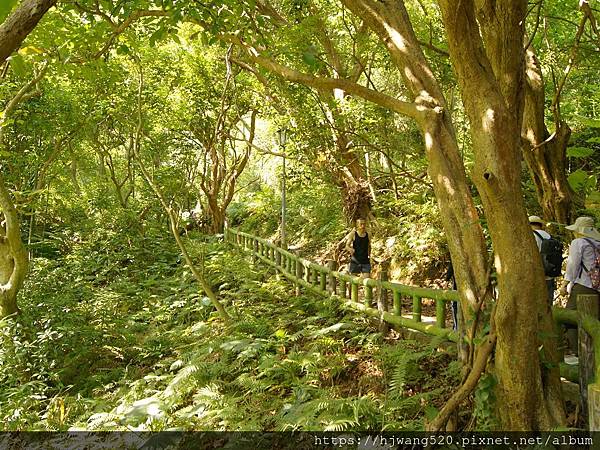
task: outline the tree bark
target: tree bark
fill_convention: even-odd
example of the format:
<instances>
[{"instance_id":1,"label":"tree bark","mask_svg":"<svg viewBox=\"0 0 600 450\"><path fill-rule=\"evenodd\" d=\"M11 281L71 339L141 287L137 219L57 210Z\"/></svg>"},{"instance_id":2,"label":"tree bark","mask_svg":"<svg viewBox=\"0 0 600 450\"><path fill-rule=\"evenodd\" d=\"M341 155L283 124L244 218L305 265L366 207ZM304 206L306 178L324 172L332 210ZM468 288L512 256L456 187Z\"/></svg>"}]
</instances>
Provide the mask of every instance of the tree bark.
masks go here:
<instances>
[{"instance_id":1,"label":"tree bark","mask_svg":"<svg viewBox=\"0 0 600 450\"><path fill-rule=\"evenodd\" d=\"M420 126L423 134L428 162L428 174L432 182L454 267L458 289L461 295L461 310L472 313L478 310L489 293L488 261L485 240L461 158L451 118L445 110L446 102L441 89L422 52L403 2L388 0L379 1L367 0L341 0L344 5L363 20L378 36L387 49L413 98L416 111L412 116ZM408 107L395 109L398 113L412 115ZM467 339L473 339L476 329L470 327L467 331ZM467 320L472 324L474 319L471 315Z\"/></svg>"},{"instance_id":2,"label":"tree bark","mask_svg":"<svg viewBox=\"0 0 600 450\"><path fill-rule=\"evenodd\" d=\"M22 286L28 270L29 257L21 238L19 217L13 201L6 185L3 173L0 171L0 208L4 217L4 222L0 229L0 318L18 312L17 295ZM4 137L5 128L2 126L20 103L39 93L38 91L32 91L45 74L48 65L44 65L38 74L18 91L16 95L9 101L2 114L0 121L0 149L4 149L6 145Z\"/></svg>"},{"instance_id":3,"label":"tree bark","mask_svg":"<svg viewBox=\"0 0 600 450\"><path fill-rule=\"evenodd\" d=\"M540 303L546 300L544 278L538 252L527 222L520 184L520 137L523 102L523 31L526 3L521 1L478 2L483 31L479 29L473 0L452 1L440 0L449 41L450 54L462 91L464 104L471 123L475 160L473 178L481 196L495 250L495 264L498 275L500 296L496 312L497 342L496 362L500 419L504 428L513 430L546 429L564 423L562 410L553 411L552 397L558 392L556 372L544 373L540 367L539 345L552 357L552 346L537 337L545 330L550 314L544 314ZM344 5L367 23L383 42L414 100L410 103L377 93L346 80L325 79L299 73L260 56L248 57L260 65L290 80L318 88L336 87L414 118L422 128L429 164L428 171L433 184L456 273L462 308L467 316L467 339L476 337L478 327L478 315L485 301L491 298L486 245L456 141L455 134L442 92L420 48L403 2L391 0L341 0ZM471 347L469 365L473 363L474 351ZM475 369L467 379L475 379Z\"/></svg>"},{"instance_id":4,"label":"tree bark","mask_svg":"<svg viewBox=\"0 0 600 450\"><path fill-rule=\"evenodd\" d=\"M496 306L495 320L497 332L495 371L498 381L498 411L503 429L517 430L548 429L564 424L564 411L553 410L557 405L551 400L560 381L555 372L544 378L540 367L539 338L549 320L541 315L546 288L538 251L531 233L522 199L520 153L521 114L523 101L522 80L524 67L523 38L526 2L511 0L478 3L478 22L474 0L464 0L458 3L448 0L441 0L440 4L447 33L451 59L460 85L466 112L469 118L475 156L473 178L481 197L494 247L499 296ZM544 342L544 351L551 353L550 342Z\"/></svg>"},{"instance_id":5,"label":"tree bark","mask_svg":"<svg viewBox=\"0 0 600 450\"><path fill-rule=\"evenodd\" d=\"M526 51L525 106L524 108L522 134L523 138L523 155L529 169L539 203L542 208L543 216L546 220L564 224L571 223L571 214L573 199L575 195L568 182L566 174L566 150L571 132L570 128L559 116L555 114L555 131L551 136L545 124L545 103L544 84L542 71L533 49L529 47Z\"/></svg>"},{"instance_id":6,"label":"tree bark","mask_svg":"<svg viewBox=\"0 0 600 450\"><path fill-rule=\"evenodd\" d=\"M22 42L27 36L36 26L45 13L55 4L57 0L23 0L19 6L10 14L0 26L0 64L2 64L12 53L18 49Z\"/></svg>"},{"instance_id":7,"label":"tree bark","mask_svg":"<svg viewBox=\"0 0 600 450\"><path fill-rule=\"evenodd\" d=\"M18 292L22 286L28 269L28 256L21 239L19 221L16 209L5 184L4 178L0 173L0 206L4 216L5 224L2 236L0 236L0 259L1 263L0 272L0 319L14 313L18 312L18 308L16 300Z\"/></svg>"}]
</instances>

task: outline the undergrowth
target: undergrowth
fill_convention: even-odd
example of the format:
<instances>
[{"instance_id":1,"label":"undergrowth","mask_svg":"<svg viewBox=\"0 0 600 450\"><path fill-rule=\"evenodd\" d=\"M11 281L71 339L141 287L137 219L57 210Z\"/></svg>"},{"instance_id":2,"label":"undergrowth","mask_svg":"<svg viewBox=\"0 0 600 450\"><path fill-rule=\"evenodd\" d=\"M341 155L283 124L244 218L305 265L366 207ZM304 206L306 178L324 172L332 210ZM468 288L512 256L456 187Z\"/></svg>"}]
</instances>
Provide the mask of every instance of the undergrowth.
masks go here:
<instances>
[{"instance_id":1,"label":"undergrowth","mask_svg":"<svg viewBox=\"0 0 600 450\"><path fill-rule=\"evenodd\" d=\"M124 244L118 235L103 236L99 241L77 244L67 256L56 259L36 259L21 300L22 312L18 317L4 320L0 329L0 418L3 430L127 429L140 430L373 430L422 429L424 416L434 413L457 382L457 369L447 354L415 342L386 339L365 319L343 310L333 302L306 296L292 297L290 286L262 267L252 265L249 258L217 241L205 242L196 235L189 240L190 250L234 319L230 325L223 324L166 237L157 234ZM127 246L123 251L110 253L114 245Z\"/></svg>"}]
</instances>

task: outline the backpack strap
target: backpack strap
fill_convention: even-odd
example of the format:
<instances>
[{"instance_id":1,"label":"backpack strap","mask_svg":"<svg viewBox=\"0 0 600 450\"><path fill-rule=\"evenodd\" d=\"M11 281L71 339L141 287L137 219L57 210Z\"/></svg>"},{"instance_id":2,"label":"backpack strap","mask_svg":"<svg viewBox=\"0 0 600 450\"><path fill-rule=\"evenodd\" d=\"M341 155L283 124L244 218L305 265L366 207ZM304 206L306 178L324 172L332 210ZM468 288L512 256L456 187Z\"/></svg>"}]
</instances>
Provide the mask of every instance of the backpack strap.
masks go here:
<instances>
[{"instance_id":1,"label":"backpack strap","mask_svg":"<svg viewBox=\"0 0 600 450\"><path fill-rule=\"evenodd\" d=\"M594 251L594 254L595 256L597 251L598 253L598 249L596 246L593 241L587 238L581 238L583 239L591 246ZM583 253L581 263L582 268L587 272L589 272L589 269L586 267L585 266L583 262ZM581 270L579 275L580 276L581 274Z\"/></svg>"},{"instance_id":2,"label":"backpack strap","mask_svg":"<svg viewBox=\"0 0 600 450\"><path fill-rule=\"evenodd\" d=\"M539 237L541 241L545 240L545 238L541 235L542 234L537 231L539 230L532 230L534 234L535 234Z\"/></svg>"}]
</instances>

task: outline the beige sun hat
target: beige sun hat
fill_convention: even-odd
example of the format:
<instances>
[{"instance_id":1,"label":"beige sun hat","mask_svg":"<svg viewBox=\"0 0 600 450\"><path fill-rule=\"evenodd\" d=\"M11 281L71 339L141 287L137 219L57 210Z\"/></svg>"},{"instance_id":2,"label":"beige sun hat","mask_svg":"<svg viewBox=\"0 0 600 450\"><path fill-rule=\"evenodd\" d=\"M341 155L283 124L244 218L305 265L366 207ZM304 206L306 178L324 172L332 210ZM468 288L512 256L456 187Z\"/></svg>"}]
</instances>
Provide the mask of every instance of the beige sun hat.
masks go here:
<instances>
[{"instance_id":1,"label":"beige sun hat","mask_svg":"<svg viewBox=\"0 0 600 450\"><path fill-rule=\"evenodd\" d=\"M600 233L594 226L594 218L587 216L581 216L576 219L575 223L566 227L566 229L573 231L587 237L600 241Z\"/></svg>"},{"instance_id":2,"label":"beige sun hat","mask_svg":"<svg viewBox=\"0 0 600 450\"><path fill-rule=\"evenodd\" d=\"M530 224L537 224L544 225L544 221L538 216L534 215L528 217L528 220Z\"/></svg>"}]
</instances>

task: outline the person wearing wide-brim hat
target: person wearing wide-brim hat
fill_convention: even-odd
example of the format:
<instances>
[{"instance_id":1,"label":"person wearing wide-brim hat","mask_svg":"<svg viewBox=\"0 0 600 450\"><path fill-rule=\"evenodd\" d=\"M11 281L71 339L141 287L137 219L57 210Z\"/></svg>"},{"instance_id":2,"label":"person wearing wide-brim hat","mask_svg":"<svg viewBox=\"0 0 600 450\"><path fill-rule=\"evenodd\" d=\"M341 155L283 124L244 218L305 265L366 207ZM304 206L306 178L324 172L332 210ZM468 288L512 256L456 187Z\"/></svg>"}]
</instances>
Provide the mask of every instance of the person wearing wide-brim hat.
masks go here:
<instances>
[{"instance_id":1,"label":"person wearing wide-brim hat","mask_svg":"<svg viewBox=\"0 0 600 450\"><path fill-rule=\"evenodd\" d=\"M562 293L569 292L569 298L567 304L567 309L577 309L576 300L577 296L582 294L593 295L600 301L600 293L596 290L592 288L592 281L588 273L594 262L596 252L600 251L600 233L594 226L594 221L593 217L583 216L576 219L575 223L565 228L574 232L575 238L570 244L566 270L564 278L565 282L561 290ZM571 350L577 351L577 329L569 329L567 336Z\"/></svg>"}]
</instances>

